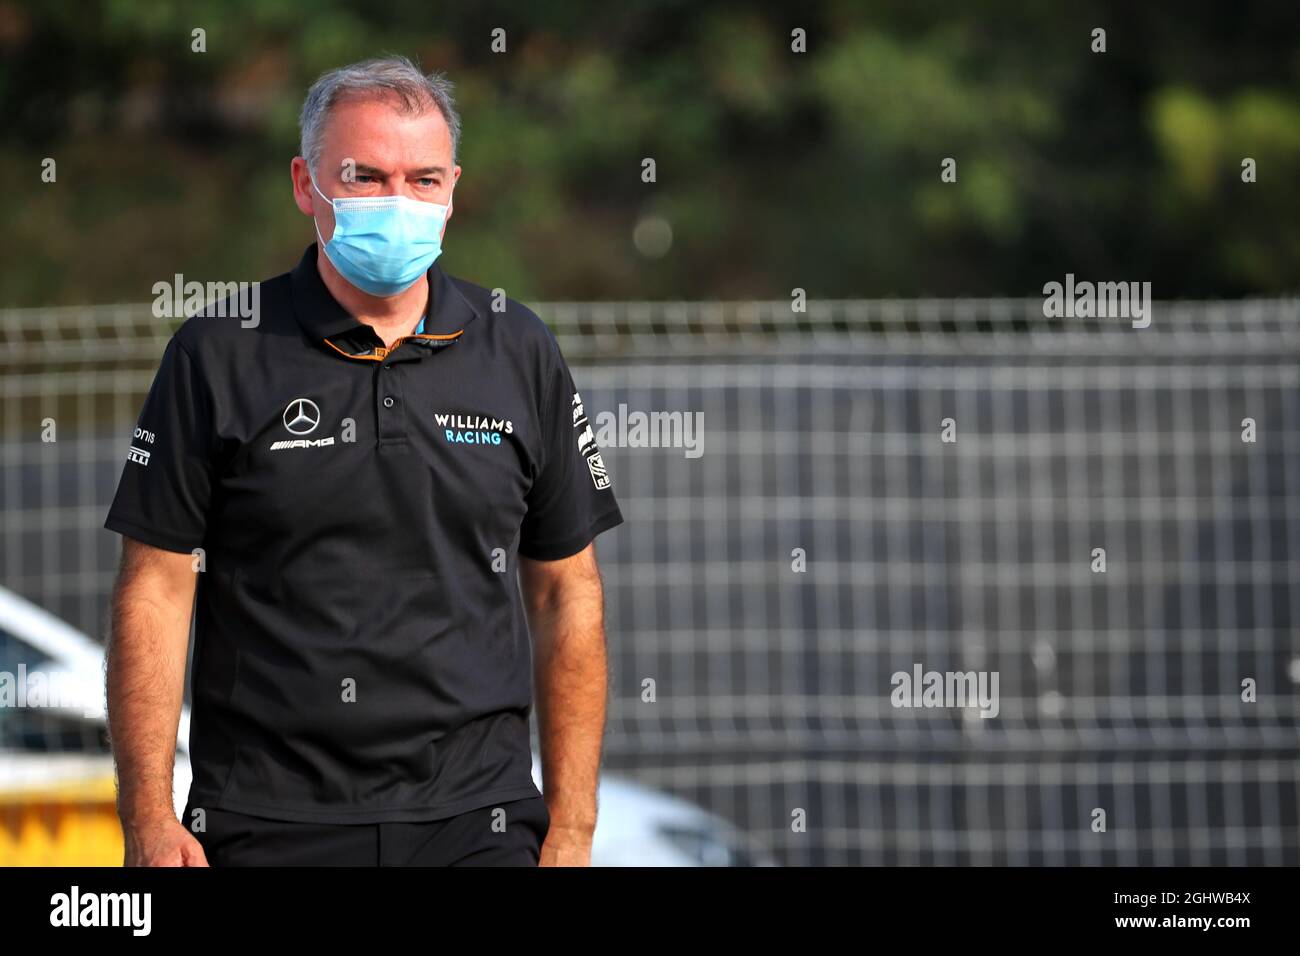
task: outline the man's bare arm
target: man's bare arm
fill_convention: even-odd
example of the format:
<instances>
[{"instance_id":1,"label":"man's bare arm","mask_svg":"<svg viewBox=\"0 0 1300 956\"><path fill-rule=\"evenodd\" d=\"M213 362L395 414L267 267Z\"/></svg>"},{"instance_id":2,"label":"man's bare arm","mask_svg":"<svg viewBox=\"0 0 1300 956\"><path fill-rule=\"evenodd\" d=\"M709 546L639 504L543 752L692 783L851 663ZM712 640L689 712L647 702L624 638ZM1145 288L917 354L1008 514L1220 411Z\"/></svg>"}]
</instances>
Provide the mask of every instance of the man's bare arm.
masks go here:
<instances>
[{"instance_id":1,"label":"man's bare arm","mask_svg":"<svg viewBox=\"0 0 1300 956\"><path fill-rule=\"evenodd\" d=\"M534 668L542 757L543 787L551 822L539 865L589 865L597 811L597 787L606 713L608 671L603 620L603 592L593 544L574 556L556 561L521 560L521 583L534 643Z\"/></svg>"},{"instance_id":2,"label":"man's bare arm","mask_svg":"<svg viewBox=\"0 0 1300 956\"><path fill-rule=\"evenodd\" d=\"M126 839L126 865L205 865L204 854L196 839L176 819L173 800L173 777L178 724L183 700L184 676L196 582L192 555L165 551L124 536L122 563L113 595L111 631L107 651L107 708L109 733L118 775L118 811Z\"/></svg>"}]
</instances>

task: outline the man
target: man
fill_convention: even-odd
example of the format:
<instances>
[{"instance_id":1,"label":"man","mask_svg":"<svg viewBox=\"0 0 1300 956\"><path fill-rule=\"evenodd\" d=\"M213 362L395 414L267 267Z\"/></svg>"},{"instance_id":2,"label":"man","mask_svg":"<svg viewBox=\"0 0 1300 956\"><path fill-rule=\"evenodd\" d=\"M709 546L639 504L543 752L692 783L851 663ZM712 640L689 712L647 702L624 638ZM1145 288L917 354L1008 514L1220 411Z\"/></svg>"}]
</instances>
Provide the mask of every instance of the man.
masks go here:
<instances>
[{"instance_id":1,"label":"man","mask_svg":"<svg viewBox=\"0 0 1300 956\"><path fill-rule=\"evenodd\" d=\"M106 526L124 535L123 564L114 595L108 670L108 707L128 865L319 864L370 865L588 865L590 860L607 682L601 584L592 541L623 520L579 396L553 336L531 310L448 275L436 263L452 208L460 125L446 80L390 57L328 72L311 88L302 111L302 154L291 162L294 197L319 237L292 272L262 283L257 323L206 315L189 318L171 339L146 402ZM192 607L196 626L190 746L194 778L182 824L174 816L171 778ZM535 677L545 798L532 781L529 723Z\"/></svg>"}]
</instances>

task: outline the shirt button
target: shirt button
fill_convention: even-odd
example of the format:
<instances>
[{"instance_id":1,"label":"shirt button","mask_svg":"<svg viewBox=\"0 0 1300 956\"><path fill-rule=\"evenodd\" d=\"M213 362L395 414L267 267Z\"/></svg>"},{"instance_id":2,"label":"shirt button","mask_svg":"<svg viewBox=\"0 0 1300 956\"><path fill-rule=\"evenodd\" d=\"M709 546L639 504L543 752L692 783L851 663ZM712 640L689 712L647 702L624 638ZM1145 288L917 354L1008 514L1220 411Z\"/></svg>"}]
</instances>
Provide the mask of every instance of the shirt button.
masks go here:
<instances>
[{"instance_id":1,"label":"shirt button","mask_svg":"<svg viewBox=\"0 0 1300 956\"><path fill-rule=\"evenodd\" d=\"M384 398L383 403L386 408L391 408L394 404L394 400L391 396Z\"/></svg>"}]
</instances>

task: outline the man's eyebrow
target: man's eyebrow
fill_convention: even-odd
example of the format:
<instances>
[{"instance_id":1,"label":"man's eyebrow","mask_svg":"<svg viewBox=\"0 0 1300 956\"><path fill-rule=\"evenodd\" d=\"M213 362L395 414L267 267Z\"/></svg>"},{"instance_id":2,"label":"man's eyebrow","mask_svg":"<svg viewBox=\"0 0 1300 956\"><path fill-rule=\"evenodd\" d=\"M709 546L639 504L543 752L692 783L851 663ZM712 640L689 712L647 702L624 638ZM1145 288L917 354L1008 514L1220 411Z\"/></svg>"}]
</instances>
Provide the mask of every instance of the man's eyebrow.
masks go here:
<instances>
[{"instance_id":1,"label":"man's eyebrow","mask_svg":"<svg viewBox=\"0 0 1300 956\"><path fill-rule=\"evenodd\" d=\"M362 163L356 163L353 170L358 174L372 176L380 178L386 178L391 175L390 171ZM407 175L420 177L435 174L444 175L448 172L445 167L434 165L411 170Z\"/></svg>"}]
</instances>

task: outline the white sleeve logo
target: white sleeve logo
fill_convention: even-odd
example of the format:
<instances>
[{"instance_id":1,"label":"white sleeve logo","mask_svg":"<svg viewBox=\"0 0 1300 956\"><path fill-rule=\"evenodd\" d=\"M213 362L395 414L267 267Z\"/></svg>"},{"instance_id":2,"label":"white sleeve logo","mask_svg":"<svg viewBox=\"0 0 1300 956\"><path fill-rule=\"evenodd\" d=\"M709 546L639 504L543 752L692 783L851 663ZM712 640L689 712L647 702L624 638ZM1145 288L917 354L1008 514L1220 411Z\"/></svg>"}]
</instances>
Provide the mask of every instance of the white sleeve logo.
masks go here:
<instances>
[{"instance_id":1,"label":"white sleeve logo","mask_svg":"<svg viewBox=\"0 0 1300 956\"><path fill-rule=\"evenodd\" d=\"M128 461L144 466L149 465L151 451L133 444L129 448L127 457ZM133 439L142 445L154 443L156 436L154 432L137 426L133 433Z\"/></svg>"},{"instance_id":2,"label":"white sleeve logo","mask_svg":"<svg viewBox=\"0 0 1300 956\"><path fill-rule=\"evenodd\" d=\"M572 401L572 417L574 429L578 432L577 439L578 449L585 459L596 490L608 489L611 485L611 481L598 448L593 431L585 415L585 409L579 393L575 391Z\"/></svg>"}]
</instances>

